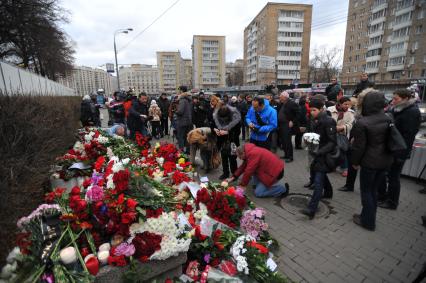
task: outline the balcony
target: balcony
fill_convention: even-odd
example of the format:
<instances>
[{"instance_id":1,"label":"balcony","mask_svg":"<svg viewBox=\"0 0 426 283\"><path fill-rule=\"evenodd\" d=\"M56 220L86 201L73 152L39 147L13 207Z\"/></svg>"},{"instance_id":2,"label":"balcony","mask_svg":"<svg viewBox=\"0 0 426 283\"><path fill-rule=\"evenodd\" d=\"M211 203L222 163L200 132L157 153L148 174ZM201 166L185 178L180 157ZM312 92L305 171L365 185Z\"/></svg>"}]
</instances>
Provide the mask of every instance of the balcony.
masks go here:
<instances>
[{"instance_id":1,"label":"balcony","mask_svg":"<svg viewBox=\"0 0 426 283\"><path fill-rule=\"evenodd\" d=\"M404 70L404 65L403 63L399 65L396 65L388 66L386 69L387 72L393 71Z\"/></svg>"},{"instance_id":2,"label":"balcony","mask_svg":"<svg viewBox=\"0 0 426 283\"><path fill-rule=\"evenodd\" d=\"M284 65L278 65L277 68L279 70L293 70L297 71L300 70L300 66Z\"/></svg>"},{"instance_id":3,"label":"balcony","mask_svg":"<svg viewBox=\"0 0 426 283\"><path fill-rule=\"evenodd\" d=\"M374 43L376 44L372 44L368 46L368 50L372 50L380 48L382 48L382 44L384 43Z\"/></svg>"},{"instance_id":4,"label":"balcony","mask_svg":"<svg viewBox=\"0 0 426 283\"><path fill-rule=\"evenodd\" d=\"M375 31L371 33L368 34L369 38L373 38L377 36L383 35L384 34L384 30L379 30Z\"/></svg>"},{"instance_id":5,"label":"balcony","mask_svg":"<svg viewBox=\"0 0 426 283\"><path fill-rule=\"evenodd\" d=\"M300 51L300 52L302 51L302 47L300 46L301 47L296 47L282 46L278 46L277 49L277 51Z\"/></svg>"},{"instance_id":6,"label":"balcony","mask_svg":"<svg viewBox=\"0 0 426 283\"><path fill-rule=\"evenodd\" d=\"M279 22L283 21L292 22L299 22L303 23L304 22L304 18L297 18L291 17L279 16L278 19Z\"/></svg>"},{"instance_id":7,"label":"balcony","mask_svg":"<svg viewBox=\"0 0 426 283\"><path fill-rule=\"evenodd\" d=\"M407 35L408 36L397 37L395 38L391 37L390 43L393 44L400 42L404 42L409 40L409 36Z\"/></svg>"},{"instance_id":8,"label":"balcony","mask_svg":"<svg viewBox=\"0 0 426 283\"><path fill-rule=\"evenodd\" d=\"M278 74L277 77L279 79L288 79L292 80L297 78L295 77L299 75L294 74Z\"/></svg>"},{"instance_id":9,"label":"balcony","mask_svg":"<svg viewBox=\"0 0 426 283\"><path fill-rule=\"evenodd\" d=\"M302 57L303 56L278 56L277 55L276 60L293 60L300 61Z\"/></svg>"},{"instance_id":10,"label":"balcony","mask_svg":"<svg viewBox=\"0 0 426 283\"><path fill-rule=\"evenodd\" d=\"M373 68L366 68L365 72L368 74L372 74L379 73L379 68L377 67Z\"/></svg>"},{"instance_id":11,"label":"balcony","mask_svg":"<svg viewBox=\"0 0 426 283\"><path fill-rule=\"evenodd\" d=\"M372 7L371 12L372 14L384 9L388 7L388 3L382 3L382 4Z\"/></svg>"},{"instance_id":12,"label":"balcony","mask_svg":"<svg viewBox=\"0 0 426 283\"><path fill-rule=\"evenodd\" d=\"M303 37L290 37L278 36L277 39L277 41L285 41L298 42L302 42Z\"/></svg>"},{"instance_id":13,"label":"balcony","mask_svg":"<svg viewBox=\"0 0 426 283\"><path fill-rule=\"evenodd\" d=\"M386 20L386 16L382 16L382 17L375 19L369 22L370 25L372 26L379 23L387 21Z\"/></svg>"},{"instance_id":14,"label":"balcony","mask_svg":"<svg viewBox=\"0 0 426 283\"><path fill-rule=\"evenodd\" d=\"M369 62L380 61L381 57L381 55L374 55L376 56L371 56L366 58L366 62Z\"/></svg>"},{"instance_id":15,"label":"balcony","mask_svg":"<svg viewBox=\"0 0 426 283\"><path fill-rule=\"evenodd\" d=\"M415 9L415 5L412 5L405 7L401 9L395 11L395 17L399 16L400 15L404 14L408 12L416 10Z\"/></svg>"},{"instance_id":16,"label":"balcony","mask_svg":"<svg viewBox=\"0 0 426 283\"><path fill-rule=\"evenodd\" d=\"M281 32L303 32L303 27L278 27L278 31Z\"/></svg>"},{"instance_id":17,"label":"balcony","mask_svg":"<svg viewBox=\"0 0 426 283\"><path fill-rule=\"evenodd\" d=\"M397 30L404 27L411 26L412 24L412 20L407 21L403 22L393 25L393 30Z\"/></svg>"}]
</instances>

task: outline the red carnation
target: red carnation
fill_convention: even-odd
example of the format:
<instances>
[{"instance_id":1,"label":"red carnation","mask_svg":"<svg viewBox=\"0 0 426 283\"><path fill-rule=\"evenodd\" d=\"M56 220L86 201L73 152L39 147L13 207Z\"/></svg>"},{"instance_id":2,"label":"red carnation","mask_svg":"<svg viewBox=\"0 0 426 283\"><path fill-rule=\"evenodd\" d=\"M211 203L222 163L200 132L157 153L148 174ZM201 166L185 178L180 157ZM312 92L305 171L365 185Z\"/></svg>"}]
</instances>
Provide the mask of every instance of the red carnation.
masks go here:
<instances>
[{"instance_id":1,"label":"red carnation","mask_svg":"<svg viewBox=\"0 0 426 283\"><path fill-rule=\"evenodd\" d=\"M122 256L109 256L108 259L108 264L114 266L120 266L118 267L126 266L127 264L126 260L124 255L120 255Z\"/></svg>"},{"instance_id":2,"label":"red carnation","mask_svg":"<svg viewBox=\"0 0 426 283\"><path fill-rule=\"evenodd\" d=\"M137 234L136 235L132 241L132 242L135 247L135 257L141 260L142 262L145 257L149 257L157 251L161 249L161 245L162 237L163 236L152 233L145 231L145 232Z\"/></svg>"}]
</instances>

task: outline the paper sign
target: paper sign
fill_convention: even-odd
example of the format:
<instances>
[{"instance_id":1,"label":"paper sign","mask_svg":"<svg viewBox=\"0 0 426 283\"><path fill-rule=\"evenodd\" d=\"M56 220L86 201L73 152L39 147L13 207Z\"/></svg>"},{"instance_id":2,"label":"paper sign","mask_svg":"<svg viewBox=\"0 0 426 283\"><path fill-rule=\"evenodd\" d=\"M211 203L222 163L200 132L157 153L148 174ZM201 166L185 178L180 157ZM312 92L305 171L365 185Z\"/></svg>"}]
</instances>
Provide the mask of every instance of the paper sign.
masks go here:
<instances>
[{"instance_id":1,"label":"paper sign","mask_svg":"<svg viewBox=\"0 0 426 283\"><path fill-rule=\"evenodd\" d=\"M188 220L186 216L182 213L178 215L179 225L180 227L184 227L188 226L191 227L191 225Z\"/></svg>"},{"instance_id":2,"label":"paper sign","mask_svg":"<svg viewBox=\"0 0 426 283\"><path fill-rule=\"evenodd\" d=\"M187 185L187 186L191 193L194 198L196 198L197 197L197 193L201 188L199 184L198 183L190 182L185 184Z\"/></svg>"},{"instance_id":3,"label":"paper sign","mask_svg":"<svg viewBox=\"0 0 426 283\"><path fill-rule=\"evenodd\" d=\"M208 177L206 176L202 176L204 177L200 177L200 182L204 183L208 183L209 181Z\"/></svg>"},{"instance_id":4,"label":"paper sign","mask_svg":"<svg viewBox=\"0 0 426 283\"><path fill-rule=\"evenodd\" d=\"M266 263L268 268L273 272L274 272L277 267L277 265L273 259L271 258L269 258Z\"/></svg>"},{"instance_id":5,"label":"paper sign","mask_svg":"<svg viewBox=\"0 0 426 283\"><path fill-rule=\"evenodd\" d=\"M211 218L206 216L204 217L203 217L200 223L200 232L202 235L210 237L212 233L212 229L214 224Z\"/></svg>"},{"instance_id":6,"label":"paper sign","mask_svg":"<svg viewBox=\"0 0 426 283\"><path fill-rule=\"evenodd\" d=\"M68 168L69 169L76 169L83 170L91 168L91 166L89 165L87 165L82 162L77 162L79 163L75 163Z\"/></svg>"}]
</instances>

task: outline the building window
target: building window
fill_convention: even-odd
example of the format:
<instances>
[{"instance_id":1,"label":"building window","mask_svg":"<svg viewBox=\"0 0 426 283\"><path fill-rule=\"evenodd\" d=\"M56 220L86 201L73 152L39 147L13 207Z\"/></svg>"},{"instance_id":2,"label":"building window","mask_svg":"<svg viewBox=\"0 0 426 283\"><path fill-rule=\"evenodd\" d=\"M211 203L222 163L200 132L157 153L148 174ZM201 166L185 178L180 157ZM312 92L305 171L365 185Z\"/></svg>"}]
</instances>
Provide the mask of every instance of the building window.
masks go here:
<instances>
[{"instance_id":1,"label":"building window","mask_svg":"<svg viewBox=\"0 0 426 283\"><path fill-rule=\"evenodd\" d=\"M392 79L400 79L402 76L402 71L395 71L397 72L392 72Z\"/></svg>"},{"instance_id":2,"label":"building window","mask_svg":"<svg viewBox=\"0 0 426 283\"><path fill-rule=\"evenodd\" d=\"M416 34L420 34L423 33L423 25L420 25L416 27Z\"/></svg>"},{"instance_id":3,"label":"building window","mask_svg":"<svg viewBox=\"0 0 426 283\"><path fill-rule=\"evenodd\" d=\"M421 73L421 77L426 77L426 69L422 69Z\"/></svg>"},{"instance_id":4,"label":"building window","mask_svg":"<svg viewBox=\"0 0 426 283\"><path fill-rule=\"evenodd\" d=\"M418 14L417 19L423 19L425 17L426 11L425 9L423 9L419 11Z\"/></svg>"},{"instance_id":5,"label":"building window","mask_svg":"<svg viewBox=\"0 0 426 283\"><path fill-rule=\"evenodd\" d=\"M413 76L413 71L408 71L408 78L412 78Z\"/></svg>"},{"instance_id":6,"label":"building window","mask_svg":"<svg viewBox=\"0 0 426 283\"><path fill-rule=\"evenodd\" d=\"M417 41L415 42L414 42L412 46L412 50L417 50L418 48L418 41Z\"/></svg>"},{"instance_id":7,"label":"building window","mask_svg":"<svg viewBox=\"0 0 426 283\"><path fill-rule=\"evenodd\" d=\"M355 58L355 62L358 62L359 60L359 55L356 55Z\"/></svg>"},{"instance_id":8,"label":"building window","mask_svg":"<svg viewBox=\"0 0 426 283\"><path fill-rule=\"evenodd\" d=\"M423 59L423 63L426 63L426 55L424 55Z\"/></svg>"}]
</instances>

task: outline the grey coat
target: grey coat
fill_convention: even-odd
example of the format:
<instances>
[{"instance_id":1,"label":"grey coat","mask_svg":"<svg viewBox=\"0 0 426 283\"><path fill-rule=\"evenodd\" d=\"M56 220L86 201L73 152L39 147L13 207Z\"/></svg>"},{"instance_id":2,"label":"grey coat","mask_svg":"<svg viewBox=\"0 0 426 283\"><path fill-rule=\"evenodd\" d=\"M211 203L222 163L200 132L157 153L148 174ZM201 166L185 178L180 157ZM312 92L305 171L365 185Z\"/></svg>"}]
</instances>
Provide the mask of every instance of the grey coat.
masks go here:
<instances>
[{"instance_id":1,"label":"grey coat","mask_svg":"<svg viewBox=\"0 0 426 283\"><path fill-rule=\"evenodd\" d=\"M180 128L187 127L191 127L192 125L192 103L190 98L188 94L185 93L180 96L178 105L176 113L177 117L177 127Z\"/></svg>"}]
</instances>

